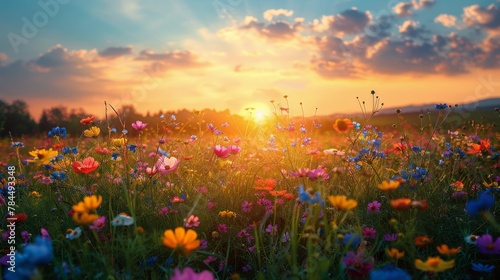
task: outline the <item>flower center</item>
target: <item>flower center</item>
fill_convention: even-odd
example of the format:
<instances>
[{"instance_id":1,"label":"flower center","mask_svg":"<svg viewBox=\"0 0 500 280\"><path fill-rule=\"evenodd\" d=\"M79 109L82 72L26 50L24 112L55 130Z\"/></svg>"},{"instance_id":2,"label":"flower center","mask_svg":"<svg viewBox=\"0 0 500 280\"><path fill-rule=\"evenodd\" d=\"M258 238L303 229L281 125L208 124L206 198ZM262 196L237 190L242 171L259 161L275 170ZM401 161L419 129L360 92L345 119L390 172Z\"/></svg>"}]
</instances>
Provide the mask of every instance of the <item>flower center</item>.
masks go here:
<instances>
[{"instance_id":1,"label":"flower center","mask_svg":"<svg viewBox=\"0 0 500 280\"><path fill-rule=\"evenodd\" d=\"M432 267L437 267L439 265L440 261L439 259L432 259L428 260L428 265Z\"/></svg>"}]
</instances>

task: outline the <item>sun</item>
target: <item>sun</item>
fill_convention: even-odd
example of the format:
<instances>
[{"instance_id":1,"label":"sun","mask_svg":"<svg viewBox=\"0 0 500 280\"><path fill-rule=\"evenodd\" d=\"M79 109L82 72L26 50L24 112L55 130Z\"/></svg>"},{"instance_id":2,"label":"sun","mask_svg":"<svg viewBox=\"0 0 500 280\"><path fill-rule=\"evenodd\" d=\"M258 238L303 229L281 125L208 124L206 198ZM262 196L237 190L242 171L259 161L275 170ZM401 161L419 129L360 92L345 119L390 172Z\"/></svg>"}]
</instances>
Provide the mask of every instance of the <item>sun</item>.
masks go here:
<instances>
[{"instance_id":1,"label":"sun","mask_svg":"<svg viewBox=\"0 0 500 280\"><path fill-rule=\"evenodd\" d=\"M271 115L271 111L269 107L262 103L251 103L253 104L249 104L243 108L240 114L256 122L263 122L267 120L268 120Z\"/></svg>"}]
</instances>

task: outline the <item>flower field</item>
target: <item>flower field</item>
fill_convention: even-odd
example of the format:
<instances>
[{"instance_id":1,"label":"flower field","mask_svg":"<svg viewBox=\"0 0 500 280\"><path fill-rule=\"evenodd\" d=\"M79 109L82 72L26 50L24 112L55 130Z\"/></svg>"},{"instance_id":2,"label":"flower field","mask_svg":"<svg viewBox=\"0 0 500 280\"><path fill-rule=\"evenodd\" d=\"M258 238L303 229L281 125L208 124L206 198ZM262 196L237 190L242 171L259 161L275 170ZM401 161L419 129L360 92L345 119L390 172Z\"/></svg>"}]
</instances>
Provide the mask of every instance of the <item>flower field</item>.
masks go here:
<instances>
[{"instance_id":1,"label":"flower field","mask_svg":"<svg viewBox=\"0 0 500 280\"><path fill-rule=\"evenodd\" d=\"M274 117L257 123L249 119L246 127L238 127L239 135L224 133L232 124L230 119L220 122L204 119L202 114L194 113L189 125L197 126L198 132L192 135L183 134L184 123L177 120L175 115L160 116L155 123L132 119L114 110L114 120L89 117L81 120L81 135L68 135L64 127L53 127L44 137L1 140L2 191L0 211L2 215L2 274L4 279L498 279L500 263L500 224L498 196L500 178L499 133L493 124L470 120L452 130L446 126L446 119L454 114L454 107L437 103L435 110L420 116L420 126L410 125L395 111L393 123L382 126L372 125L381 107L378 96L369 110L363 108L360 119L337 118L329 128L310 118L291 118L288 108L274 106Z\"/></svg>"}]
</instances>

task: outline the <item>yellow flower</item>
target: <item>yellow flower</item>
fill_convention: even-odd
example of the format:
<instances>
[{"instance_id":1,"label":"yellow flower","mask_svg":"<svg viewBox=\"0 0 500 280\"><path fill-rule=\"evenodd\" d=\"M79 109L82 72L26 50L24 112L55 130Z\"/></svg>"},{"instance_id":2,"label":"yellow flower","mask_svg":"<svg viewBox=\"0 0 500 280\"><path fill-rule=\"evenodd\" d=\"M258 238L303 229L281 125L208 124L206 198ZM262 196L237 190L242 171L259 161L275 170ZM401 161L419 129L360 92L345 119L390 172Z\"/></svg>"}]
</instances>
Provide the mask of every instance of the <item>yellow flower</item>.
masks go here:
<instances>
[{"instance_id":1,"label":"yellow flower","mask_svg":"<svg viewBox=\"0 0 500 280\"><path fill-rule=\"evenodd\" d=\"M233 212L228 210L223 210L225 211L220 211L218 215L222 217L226 217L230 218L232 217L236 218L236 213Z\"/></svg>"},{"instance_id":2,"label":"yellow flower","mask_svg":"<svg viewBox=\"0 0 500 280\"><path fill-rule=\"evenodd\" d=\"M83 198L85 199L72 207L74 212L72 217L75 222L80 225L87 225L92 224L95 220L99 219L99 215L94 213L97 208L101 205L102 201L102 197L93 195L91 196L87 196Z\"/></svg>"},{"instance_id":3,"label":"yellow flower","mask_svg":"<svg viewBox=\"0 0 500 280\"><path fill-rule=\"evenodd\" d=\"M113 139L112 140L112 144L118 147L123 146L125 145L127 141L126 140L125 138L115 138Z\"/></svg>"},{"instance_id":4,"label":"yellow flower","mask_svg":"<svg viewBox=\"0 0 500 280\"><path fill-rule=\"evenodd\" d=\"M439 257L430 257L424 262L419 259L415 259L415 267L420 270L425 271L436 272L440 272L444 271L453 267L455 263L455 260L445 261L443 260Z\"/></svg>"},{"instance_id":5,"label":"yellow flower","mask_svg":"<svg viewBox=\"0 0 500 280\"><path fill-rule=\"evenodd\" d=\"M83 134L84 134L85 137L97 137L100 133L100 128L96 126L92 126L91 128L85 130Z\"/></svg>"},{"instance_id":6,"label":"yellow flower","mask_svg":"<svg viewBox=\"0 0 500 280\"><path fill-rule=\"evenodd\" d=\"M397 189L399 187L400 183L399 181L395 181L389 180L391 181L384 181L380 184L378 186L379 189L385 191L391 191Z\"/></svg>"},{"instance_id":7,"label":"yellow flower","mask_svg":"<svg viewBox=\"0 0 500 280\"><path fill-rule=\"evenodd\" d=\"M183 254L188 255L192 251L196 249L200 246L200 240L196 239L198 238L196 231L189 229L187 231L182 227L177 227L174 231L170 229L165 231L162 242L165 246L174 250L178 252L182 252Z\"/></svg>"},{"instance_id":8,"label":"yellow flower","mask_svg":"<svg viewBox=\"0 0 500 280\"><path fill-rule=\"evenodd\" d=\"M96 214L87 212L74 212L72 217L75 223L76 223L79 225L89 225L93 223L96 220L100 218L100 216Z\"/></svg>"},{"instance_id":9,"label":"yellow flower","mask_svg":"<svg viewBox=\"0 0 500 280\"><path fill-rule=\"evenodd\" d=\"M39 164L49 164L51 159L59 154L58 153L57 151L53 151L52 148L48 150L45 149L37 150L29 152L30 155L34 157L34 159L29 161L34 162L35 162Z\"/></svg>"},{"instance_id":10,"label":"yellow flower","mask_svg":"<svg viewBox=\"0 0 500 280\"><path fill-rule=\"evenodd\" d=\"M329 196L328 198L331 204L339 211L348 211L353 209L357 207L358 204L356 200L351 199L347 199L346 196L340 195L342 196Z\"/></svg>"},{"instance_id":11,"label":"yellow flower","mask_svg":"<svg viewBox=\"0 0 500 280\"><path fill-rule=\"evenodd\" d=\"M73 210L76 212L90 212L95 210L99 207L102 202L102 196L97 196L94 195L90 196L86 196L83 201L78 203L78 204L73 206Z\"/></svg>"},{"instance_id":12,"label":"yellow flower","mask_svg":"<svg viewBox=\"0 0 500 280\"><path fill-rule=\"evenodd\" d=\"M404 251L399 251L398 249L394 248L388 249L387 247L386 252L386 254L390 257L396 259L398 259L404 257Z\"/></svg>"}]
</instances>

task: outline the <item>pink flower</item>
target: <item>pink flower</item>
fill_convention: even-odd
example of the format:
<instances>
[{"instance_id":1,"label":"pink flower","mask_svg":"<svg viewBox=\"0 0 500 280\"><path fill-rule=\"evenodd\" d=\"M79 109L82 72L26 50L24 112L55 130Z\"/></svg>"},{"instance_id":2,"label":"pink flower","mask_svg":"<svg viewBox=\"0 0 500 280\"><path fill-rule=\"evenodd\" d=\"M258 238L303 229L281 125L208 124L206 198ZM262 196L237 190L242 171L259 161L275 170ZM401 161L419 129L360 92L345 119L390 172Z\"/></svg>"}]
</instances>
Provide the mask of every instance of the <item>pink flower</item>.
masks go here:
<instances>
[{"instance_id":1,"label":"pink flower","mask_svg":"<svg viewBox=\"0 0 500 280\"><path fill-rule=\"evenodd\" d=\"M168 158L168 157L163 156L159 158L157 162L157 167L162 174L165 174L173 172L177 167L180 161L177 158L173 157Z\"/></svg>"},{"instance_id":2,"label":"pink flower","mask_svg":"<svg viewBox=\"0 0 500 280\"><path fill-rule=\"evenodd\" d=\"M191 215L190 215L188 219L184 219L185 225L185 227L189 228L194 227L198 227L200 224L199 218L197 216Z\"/></svg>"},{"instance_id":3,"label":"pink flower","mask_svg":"<svg viewBox=\"0 0 500 280\"><path fill-rule=\"evenodd\" d=\"M229 148L228 149L230 153L231 154L236 154L240 152L241 151L241 147L236 145L231 145L227 147Z\"/></svg>"},{"instance_id":4,"label":"pink flower","mask_svg":"<svg viewBox=\"0 0 500 280\"><path fill-rule=\"evenodd\" d=\"M371 214L380 212L381 203L375 200L375 201L369 203L367 207L367 212Z\"/></svg>"},{"instance_id":5,"label":"pink flower","mask_svg":"<svg viewBox=\"0 0 500 280\"><path fill-rule=\"evenodd\" d=\"M42 238L47 240L51 240L50 236L48 232L45 228L41 228L41 234Z\"/></svg>"},{"instance_id":6,"label":"pink flower","mask_svg":"<svg viewBox=\"0 0 500 280\"><path fill-rule=\"evenodd\" d=\"M145 170L148 175L153 175L157 173L158 169L157 170L156 166L151 167L153 168L149 167L147 167L146 170Z\"/></svg>"},{"instance_id":7,"label":"pink flower","mask_svg":"<svg viewBox=\"0 0 500 280\"><path fill-rule=\"evenodd\" d=\"M218 145L217 144L214 148L214 153L220 158L228 158L230 156L231 152L230 150L225 147Z\"/></svg>"},{"instance_id":8,"label":"pink flower","mask_svg":"<svg viewBox=\"0 0 500 280\"><path fill-rule=\"evenodd\" d=\"M105 227L106 219L106 217L105 216L101 216L101 217L95 220L92 225L89 226L90 229L93 230L99 231Z\"/></svg>"},{"instance_id":9,"label":"pink flower","mask_svg":"<svg viewBox=\"0 0 500 280\"><path fill-rule=\"evenodd\" d=\"M140 131L144 130L146 128L147 124L148 123L143 123L143 122L138 120L134 123L132 123L132 126L135 130Z\"/></svg>"},{"instance_id":10,"label":"pink flower","mask_svg":"<svg viewBox=\"0 0 500 280\"><path fill-rule=\"evenodd\" d=\"M365 227L362 232L362 236L365 238L370 238L372 239L376 237L376 230L373 228L369 227Z\"/></svg>"},{"instance_id":11,"label":"pink flower","mask_svg":"<svg viewBox=\"0 0 500 280\"><path fill-rule=\"evenodd\" d=\"M216 202L208 201L207 203L207 207L208 211L212 211L214 207L215 208L217 205L217 203Z\"/></svg>"},{"instance_id":12,"label":"pink flower","mask_svg":"<svg viewBox=\"0 0 500 280\"><path fill-rule=\"evenodd\" d=\"M218 227L218 231L222 233L227 233L228 231L227 225L225 224L219 224Z\"/></svg>"},{"instance_id":13,"label":"pink flower","mask_svg":"<svg viewBox=\"0 0 500 280\"><path fill-rule=\"evenodd\" d=\"M246 213L247 213L251 212L253 204L252 202L244 201L241 206L242 207L242 211Z\"/></svg>"},{"instance_id":14,"label":"pink flower","mask_svg":"<svg viewBox=\"0 0 500 280\"><path fill-rule=\"evenodd\" d=\"M185 267L182 272L179 268L175 268L172 277L169 279L174 280L213 280L215 279L213 275L210 271L206 270L203 271L199 273L196 273L193 269L189 267Z\"/></svg>"},{"instance_id":15,"label":"pink flower","mask_svg":"<svg viewBox=\"0 0 500 280\"><path fill-rule=\"evenodd\" d=\"M361 250L356 253L349 251L346 256L341 259L342 262L347 269L347 272L350 277L354 279L362 278L368 275L369 271L373 268L374 258L366 255L365 256L365 252Z\"/></svg>"}]
</instances>

